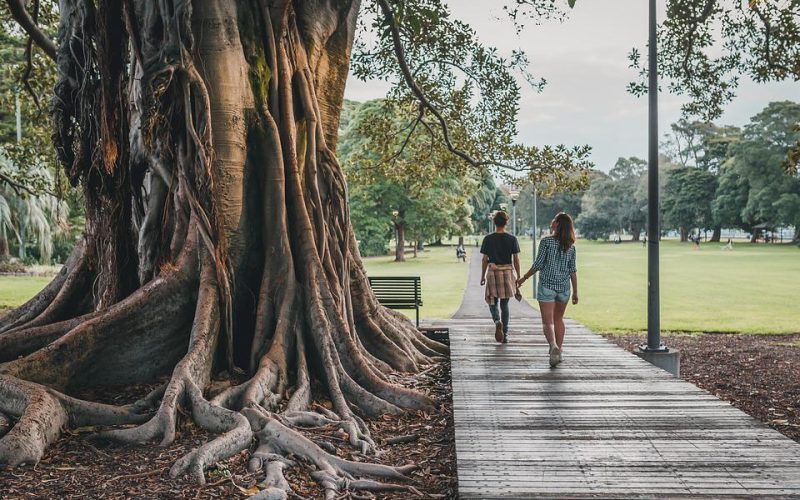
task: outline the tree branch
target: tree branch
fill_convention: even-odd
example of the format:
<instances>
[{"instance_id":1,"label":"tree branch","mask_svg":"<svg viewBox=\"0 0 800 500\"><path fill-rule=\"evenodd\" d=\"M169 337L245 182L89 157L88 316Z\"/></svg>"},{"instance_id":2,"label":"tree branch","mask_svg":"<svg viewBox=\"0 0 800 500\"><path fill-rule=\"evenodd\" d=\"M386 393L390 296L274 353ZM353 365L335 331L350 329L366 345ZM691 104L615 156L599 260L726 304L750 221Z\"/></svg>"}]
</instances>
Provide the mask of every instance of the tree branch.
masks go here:
<instances>
[{"instance_id":1,"label":"tree branch","mask_svg":"<svg viewBox=\"0 0 800 500\"><path fill-rule=\"evenodd\" d=\"M687 20L692 24L686 38L687 40L687 46L683 60L683 66L684 72L688 75L693 75L693 72L689 65L689 62L694 52L695 40L695 36L700 25L706 22L713 12L717 0L707 0L699 16L693 16Z\"/></svg>"},{"instance_id":2,"label":"tree branch","mask_svg":"<svg viewBox=\"0 0 800 500\"><path fill-rule=\"evenodd\" d=\"M753 5L752 9L763 24L764 28L764 53L768 70L779 70L785 73L790 73L790 69L783 65L775 62L772 56L771 38L772 30L772 26L769 19L761 10L757 5Z\"/></svg>"},{"instance_id":3,"label":"tree branch","mask_svg":"<svg viewBox=\"0 0 800 500\"><path fill-rule=\"evenodd\" d=\"M377 0L380 7L388 23L392 37L394 51L404 79L409 88L420 102L420 107L429 110L437 120L442 131L443 139L448 151L474 167L495 166L516 170L523 170L512 165L495 161L479 161L466 152L455 146L451 141L449 126L439 110L430 100L426 94L418 85L413 75L405 56L405 52L398 27L395 21L394 14L387 0Z\"/></svg>"},{"instance_id":4,"label":"tree branch","mask_svg":"<svg viewBox=\"0 0 800 500\"><path fill-rule=\"evenodd\" d=\"M7 0L7 4L12 15L19 25L42 50L46 54L52 59L56 60L56 45L38 26L31 17L25 7L23 0Z\"/></svg>"},{"instance_id":5,"label":"tree branch","mask_svg":"<svg viewBox=\"0 0 800 500\"><path fill-rule=\"evenodd\" d=\"M0 171L0 182L6 183L10 187L14 190L17 195L21 195L23 191L31 195L35 196L38 194L29 187L19 183L11 177Z\"/></svg>"},{"instance_id":6,"label":"tree branch","mask_svg":"<svg viewBox=\"0 0 800 500\"><path fill-rule=\"evenodd\" d=\"M412 123L409 131L400 147L393 156L390 160L394 165L397 159L401 156L405 149L407 145L417 126L423 118L424 114L424 108L420 105L419 113Z\"/></svg>"}]
</instances>

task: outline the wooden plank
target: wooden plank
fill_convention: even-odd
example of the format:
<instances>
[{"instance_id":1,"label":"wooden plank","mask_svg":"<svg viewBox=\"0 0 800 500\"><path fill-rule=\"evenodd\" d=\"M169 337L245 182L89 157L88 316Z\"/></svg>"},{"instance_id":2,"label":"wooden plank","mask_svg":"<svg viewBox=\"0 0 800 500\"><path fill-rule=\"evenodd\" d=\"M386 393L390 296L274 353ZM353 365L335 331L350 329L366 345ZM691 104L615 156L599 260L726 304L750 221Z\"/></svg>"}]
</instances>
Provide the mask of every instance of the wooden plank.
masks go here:
<instances>
[{"instance_id":1,"label":"wooden plank","mask_svg":"<svg viewBox=\"0 0 800 500\"><path fill-rule=\"evenodd\" d=\"M800 446L718 398L655 367L598 336L574 321L568 321L563 364L551 370L539 317L531 307L513 302L509 344L497 344L493 337L494 329L482 300L482 288L468 289L458 314L444 325L450 328L455 434L460 498L540 498L579 497L650 498L654 496L695 497L800 497ZM478 282L475 274L469 283Z\"/></svg>"}]
</instances>

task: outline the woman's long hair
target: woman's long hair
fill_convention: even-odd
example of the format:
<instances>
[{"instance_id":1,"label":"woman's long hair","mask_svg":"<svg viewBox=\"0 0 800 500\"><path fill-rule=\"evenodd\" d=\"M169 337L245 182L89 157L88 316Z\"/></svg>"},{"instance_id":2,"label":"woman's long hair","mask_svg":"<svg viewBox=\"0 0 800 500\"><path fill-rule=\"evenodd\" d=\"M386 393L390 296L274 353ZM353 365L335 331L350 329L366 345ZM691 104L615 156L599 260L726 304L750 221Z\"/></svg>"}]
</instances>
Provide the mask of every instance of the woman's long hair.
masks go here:
<instances>
[{"instance_id":1,"label":"woman's long hair","mask_svg":"<svg viewBox=\"0 0 800 500\"><path fill-rule=\"evenodd\" d=\"M575 234L573 221L569 214L561 212L555 216L554 221L556 224L556 229L553 236L558 240L560 249L564 252L568 251L571 246L575 243Z\"/></svg>"}]
</instances>

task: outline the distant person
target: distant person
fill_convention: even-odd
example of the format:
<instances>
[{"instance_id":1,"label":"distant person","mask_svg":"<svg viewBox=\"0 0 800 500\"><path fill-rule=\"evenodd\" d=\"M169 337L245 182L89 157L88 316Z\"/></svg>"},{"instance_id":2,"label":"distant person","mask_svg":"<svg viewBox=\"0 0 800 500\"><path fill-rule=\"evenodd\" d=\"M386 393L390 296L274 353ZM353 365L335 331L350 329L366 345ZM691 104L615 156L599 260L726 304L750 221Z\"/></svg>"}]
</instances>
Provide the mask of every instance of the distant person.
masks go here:
<instances>
[{"instance_id":1,"label":"distant person","mask_svg":"<svg viewBox=\"0 0 800 500\"><path fill-rule=\"evenodd\" d=\"M466 262L466 251L463 245L464 244L458 244L456 251L457 260L459 260L463 262Z\"/></svg>"},{"instance_id":2,"label":"distant person","mask_svg":"<svg viewBox=\"0 0 800 500\"><path fill-rule=\"evenodd\" d=\"M484 237L480 251L483 255L481 278L481 286L485 286L485 298L495 325L495 338L497 342L508 343L509 316L508 301L512 297L522 300L516 285L520 272L519 254L520 248L517 238L505 231L509 218L508 214L503 211L497 211L493 220L496 227L495 232ZM498 313L498 303L500 309Z\"/></svg>"},{"instance_id":3,"label":"distant person","mask_svg":"<svg viewBox=\"0 0 800 500\"><path fill-rule=\"evenodd\" d=\"M645 247L647 246L647 236L645 235L642 240L642 244L644 248Z\"/></svg>"},{"instance_id":4,"label":"distant person","mask_svg":"<svg viewBox=\"0 0 800 500\"><path fill-rule=\"evenodd\" d=\"M572 290L572 304L578 304L578 287L576 261L575 236L573 220L568 214L561 212L551 222L551 235L542 239L533 267L516 283L519 288L533 274L540 270L539 283L537 289L537 297L542 317L543 332L549 344L549 362L551 367L557 366L562 360L563 343L565 334L564 314L570 298L570 281Z\"/></svg>"},{"instance_id":5,"label":"distant person","mask_svg":"<svg viewBox=\"0 0 800 500\"><path fill-rule=\"evenodd\" d=\"M731 238L728 238L726 245L720 248L725 251L729 251L733 249L733 243Z\"/></svg>"}]
</instances>

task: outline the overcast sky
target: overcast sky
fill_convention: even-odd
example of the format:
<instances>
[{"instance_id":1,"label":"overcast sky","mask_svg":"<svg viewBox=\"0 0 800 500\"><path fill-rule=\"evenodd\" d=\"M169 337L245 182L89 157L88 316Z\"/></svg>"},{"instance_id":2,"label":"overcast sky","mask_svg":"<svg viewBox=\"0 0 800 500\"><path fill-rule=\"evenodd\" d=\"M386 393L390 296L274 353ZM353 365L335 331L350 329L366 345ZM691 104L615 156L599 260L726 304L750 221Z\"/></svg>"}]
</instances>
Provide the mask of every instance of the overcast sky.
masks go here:
<instances>
[{"instance_id":1,"label":"overcast sky","mask_svg":"<svg viewBox=\"0 0 800 500\"><path fill-rule=\"evenodd\" d=\"M541 26L529 25L520 36L516 36L512 25L502 11L503 2L480 0L450 0L449 4L455 17L469 23L485 44L495 46L506 54L516 48L523 48L531 60L530 70L535 76L547 78L548 84L541 94L527 88L523 91L519 120L519 140L525 144L538 145L563 143L569 145L588 144L593 147L592 160L600 170L608 171L619 156L636 156L647 158L647 99L632 96L626 92L626 84L637 77L635 71L629 68L627 55L633 46L644 50L647 36L647 2L643 0L581 0L564 24L552 23ZM719 123L742 126L772 100L800 100L800 84L790 82L761 85L742 79L736 100L729 105ZM346 98L362 101L383 96L387 87L383 81L362 82L350 77L346 91ZM681 99L663 92L660 97L660 128L661 136L680 116Z\"/></svg>"}]
</instances>

